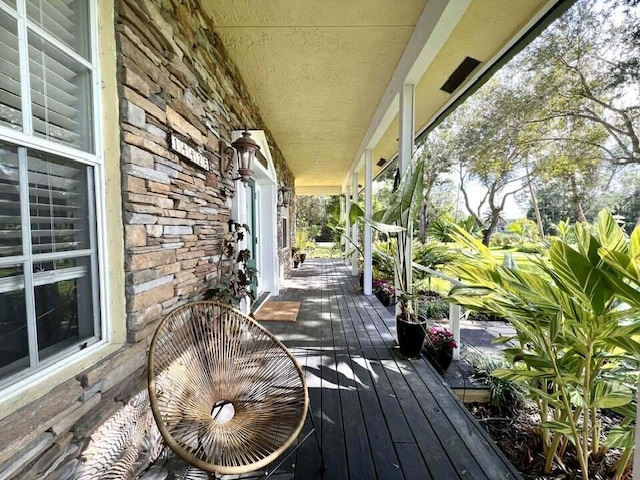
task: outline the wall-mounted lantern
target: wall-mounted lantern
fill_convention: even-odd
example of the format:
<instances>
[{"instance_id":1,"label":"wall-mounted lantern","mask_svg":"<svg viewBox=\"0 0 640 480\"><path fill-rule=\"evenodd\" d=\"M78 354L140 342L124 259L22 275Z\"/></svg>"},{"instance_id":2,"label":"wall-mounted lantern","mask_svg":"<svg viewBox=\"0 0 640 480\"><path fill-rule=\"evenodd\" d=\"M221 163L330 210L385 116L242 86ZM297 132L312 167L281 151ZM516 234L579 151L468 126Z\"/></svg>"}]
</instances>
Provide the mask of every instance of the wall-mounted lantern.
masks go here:
<instances>
[{"instance_id":1,"label":"wall-mounted lantern","mask_svg":"<svg viewBox=\"0 0 640 480\"><path fill-rule=\"evenodd\" d=\"M237 151L238 157L238 170L239 176L233 180L242 180L246 185L253 174L253 163L255 158L256 152L260 150L259 145L251 138L251 134L246 130L242 133L242 137L239 138L232 143L232 147Z\"/></svg>"},{"instance_id":2,"label":"wall-mounted lantern","mask_svg":"<svg viewBox=\"0 0 640 480\"><path fill-rule=\"evenodd\" d=\"M220 140L220 172L222 177L227 177L233 166L233 161L237 151L238 163L238 177L232 179L233 181L242 180L246 185L253 175L253 164L256 153L260 148L258 144L251 138L251 134L245 130L240 138L234 141L231 145L227 144L224 140Z\"/></svg>"},{"instance_id":3,"label":"wall-mounted lantern","mask_svg":"<svg viewBox=\"0 0 640 480\"><path fill-rule=\"evenodd\" d=\"M286 185L285 185L280 188L278 193L279 201L279 206L286 207L290 205L291 198L292 188Z\"/></svg>"}]
</instances>

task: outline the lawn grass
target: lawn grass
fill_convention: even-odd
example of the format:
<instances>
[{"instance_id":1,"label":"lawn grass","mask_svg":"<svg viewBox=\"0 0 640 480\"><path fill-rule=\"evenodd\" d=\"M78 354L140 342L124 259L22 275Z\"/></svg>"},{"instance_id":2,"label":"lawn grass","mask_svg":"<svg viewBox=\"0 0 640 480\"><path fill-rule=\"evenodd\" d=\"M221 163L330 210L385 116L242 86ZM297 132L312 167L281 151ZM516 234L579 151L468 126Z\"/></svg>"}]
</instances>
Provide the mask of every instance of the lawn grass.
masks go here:
<instances>
[{"instance_id":1,"label":"lawn grass","mask_svg":"<svg viewBox=\"0 0 640 480\"><path fill-rule=\"evenodd\" d=\"M539 267L534 263L533 259L540 256L540 255L518 252L514 249L493 249L492 247L491 252L498 263L502 264L507 253L511 254L518 268L530 272L539 271Z\"/></svg>"},{"instance_id":2,"label":"lawn grass","mask_svg":"<svg viewBox=\"0 0 640 480\"><path fill-rule=\"evenodd\" d=\"M330 242L320 242L322 243L317 243L315 248L309 250L307 254L308 258L341 258L341 250L338 248L334 248L334 244Z\"/></svg>"}]
</instances>

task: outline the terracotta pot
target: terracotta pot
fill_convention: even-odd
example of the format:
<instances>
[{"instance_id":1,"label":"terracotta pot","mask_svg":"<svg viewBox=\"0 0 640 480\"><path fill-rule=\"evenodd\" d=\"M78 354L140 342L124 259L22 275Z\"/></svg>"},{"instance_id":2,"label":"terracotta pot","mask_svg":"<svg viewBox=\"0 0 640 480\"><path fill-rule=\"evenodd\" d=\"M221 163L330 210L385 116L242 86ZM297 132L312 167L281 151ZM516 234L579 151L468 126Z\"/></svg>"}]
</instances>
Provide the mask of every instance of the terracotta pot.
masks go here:
<instances>
[{"instance_id":1,"label":"terracotta pot","mask_svg":"<svg viewBox=\"0 0 640 480\"><path fill-rule=\"evenodd\" d=\"M426 335L426 319L418 318L418 321L407 321L397 316L397 330L400 353L408 357L419 357L422 351Z\"/></svg>"},{"instance_id":2,"label":"terracotta pot","mask_svg":"<svg viewBox=\"0 0 640 480\"><path fill-rule=\"evenodd\" d=\"M436 349L429 345L424 345L424 351L425 355L428 360L437 371L442 374L448 369L452 362L453 358L453 348L446 348Z\"/></svg>"}]
</instances>

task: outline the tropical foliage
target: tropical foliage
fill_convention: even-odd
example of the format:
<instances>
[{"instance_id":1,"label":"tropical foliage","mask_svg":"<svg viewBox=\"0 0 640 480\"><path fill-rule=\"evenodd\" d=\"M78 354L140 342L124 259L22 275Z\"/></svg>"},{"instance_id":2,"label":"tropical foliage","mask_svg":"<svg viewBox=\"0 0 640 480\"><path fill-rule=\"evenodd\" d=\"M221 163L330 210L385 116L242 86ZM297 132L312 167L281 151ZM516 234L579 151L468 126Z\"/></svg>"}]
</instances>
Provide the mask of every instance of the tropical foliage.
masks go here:
<instances>
[{"instance_id":1,"label":"tropical foliage","mask_svg":"<svg viewBox=\"0 0 640 480\"><path fill-rule=\"evenodd\" d=\"M622 450L614 478L618 480L628 471L633 449L633 423L636 409L634 397L640 351L640 227L636 228L629 238L608 211L602 210L595 227L578 222L574 227L577 242L574 246L560 239L552 240L548 260L537 259L539 271L525 272L516 267L499 265L485 246L462 229L457 229L456 238L464 247L467 260L450 264L447 269L464 282L451 290L450 300L469 308L509 319L518 333L513 339L519 345L504 350L511 367L493 371L494 377L519 383L529 391L540 412L540 435L546 458L545 471L550 473L555 465L565 468L570 444L574 450L584 479L589 479L590 463L596 463L610 447ZM624 417L620 424L605 433L601 417L601 409L612 409Z\"/></svg>"},{"instance_id":2,"label":"tropical foliage","mask_svg":"<svg viewBox=\"0 0 640 480\"><path fill-rule=\"evenodd\" d=\"M521 407L525 404L529 393L524 384L512 380L500 378L492 374L498 370L503 370L509 368L512 364L502 355L491 355L478 352L474 352L465 356L464 360L467 362L471 370L472 378L488 386L490 394L490 404L500 412L511 412Z\"/></svg>"}]
</instances>

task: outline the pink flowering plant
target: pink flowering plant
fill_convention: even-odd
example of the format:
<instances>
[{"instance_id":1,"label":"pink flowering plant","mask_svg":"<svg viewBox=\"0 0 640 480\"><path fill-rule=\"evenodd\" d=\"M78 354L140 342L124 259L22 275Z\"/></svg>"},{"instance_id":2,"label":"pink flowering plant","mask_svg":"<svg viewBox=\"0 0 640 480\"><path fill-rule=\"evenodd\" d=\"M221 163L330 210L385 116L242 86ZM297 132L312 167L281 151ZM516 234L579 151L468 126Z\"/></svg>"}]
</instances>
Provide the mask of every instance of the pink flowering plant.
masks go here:
<instances>
[{"instance_id":1,"label":"pink flowering plant","mask_svg":"<svg viewBox=\"0 0 640 480\"><path fill-rule=\"evenodd\" d=\"M436 350L447 349L452 349L457 348L457 343L455 342L453 334L447 329L443 327L434 327L429 328L427 332L427 345L431 347Z\"/></svg>"},{"instance_id":2,"label":"pink flowering plant","mask_svg":"<svg viewBox=\"0 0 640 480\"><path fill-rule=\"evenodd\" d=\"M376 292L388 295L389 297L393 297L395 294L395 288L391 284L391 283L386 280L382 279L377 279L379 280L375 280L373 286Z\"/></svg>"}]
</instances>

